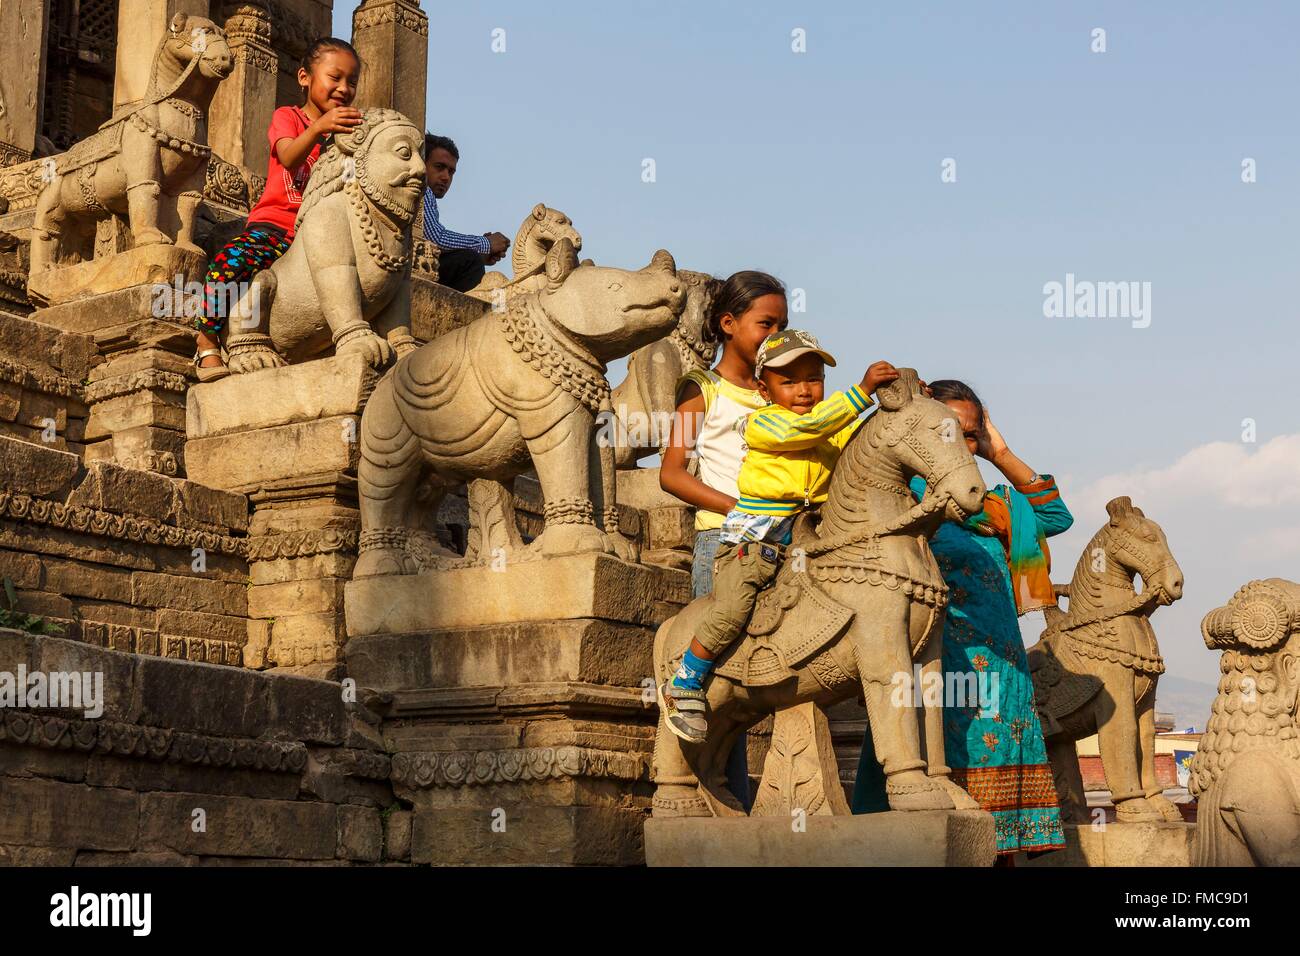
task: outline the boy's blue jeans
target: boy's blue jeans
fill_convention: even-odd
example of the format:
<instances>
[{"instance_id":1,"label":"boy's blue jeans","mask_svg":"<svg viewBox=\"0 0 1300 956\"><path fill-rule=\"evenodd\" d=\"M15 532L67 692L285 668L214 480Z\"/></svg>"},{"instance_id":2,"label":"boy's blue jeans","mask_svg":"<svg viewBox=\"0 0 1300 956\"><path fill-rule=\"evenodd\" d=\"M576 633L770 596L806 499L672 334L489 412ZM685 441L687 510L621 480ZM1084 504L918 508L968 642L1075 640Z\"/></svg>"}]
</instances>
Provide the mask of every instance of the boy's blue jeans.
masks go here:
<instances>
[{"instance_id":1,"label":"boy's blue jeans","mask_svg":"<svg viewBox=\"0 0 1300 956\"><path fill-rule=\"evenodd\" d=\"M720 529L697 531L695 536L692 567L692 598L712 592L714 559L720 546ZM742 734L738 738L729 756L726 771L728 787L748 812L752 806L747 765L746 735Z\"/></svg>"}]
</instances>

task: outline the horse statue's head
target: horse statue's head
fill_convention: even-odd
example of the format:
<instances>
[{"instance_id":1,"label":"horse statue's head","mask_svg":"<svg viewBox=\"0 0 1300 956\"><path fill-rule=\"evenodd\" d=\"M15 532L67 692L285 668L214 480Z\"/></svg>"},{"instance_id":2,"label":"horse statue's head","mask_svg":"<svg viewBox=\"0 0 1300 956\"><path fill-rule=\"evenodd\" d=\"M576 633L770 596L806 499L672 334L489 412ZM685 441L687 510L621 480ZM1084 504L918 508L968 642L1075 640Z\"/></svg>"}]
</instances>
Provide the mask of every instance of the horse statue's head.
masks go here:
<instances>
[{"instance_id":1,"label":"horse statue's head","mask_svg":"<svg viewBox=\"0 0 1300 956\"><path fill-rule=\"evenodd\" d=\"M161 91L172 87L185 72L196 73L215 89L215 84L231 75L234 64L234 58L224 30L210 19L178 12L169 21L168 29L161 42L155 62L152 83Z\"/></svg>"},{"instance_id":2,"label":"horse statue's head","mask_svg":"<svg viewBox=\"0 0 1300 956\"><path fill-rule=\"evenodd\" d=\"M846 502L861 498L861 487L884 487L906 496L908 480L918 475L928 483L922 509L929 512L943 511L946 517L959 522L982 509L986 486L949 408L924 393L915 369L902 368L898 379L876 390L879 409L863 426L847 447L832 479L830 499ZM840 510L832 507L826 514Z\"/></svg>"},{"instance_id":3,"label":"horse statue's head","mask_svg":"<svg viewBox=\"0 0 1300 956\"><path fill-rule=\"evenodd\" d=\"M1110 519L1099 531L1082 556L1081 563L1087 561L1095 570L1104 570L1100 565L1104 562L1105 567L1118 568L1130 582L1137 576L1141 576L1145 594L1152 594L1161 605L1168 605L1182 596L1183 574L1171 552L1165 534L1158 524L1145 516L1139 508L1133 506L1129 497L1123 496L1111 500L1105 505Z\"/></svg>"}]
</instances>

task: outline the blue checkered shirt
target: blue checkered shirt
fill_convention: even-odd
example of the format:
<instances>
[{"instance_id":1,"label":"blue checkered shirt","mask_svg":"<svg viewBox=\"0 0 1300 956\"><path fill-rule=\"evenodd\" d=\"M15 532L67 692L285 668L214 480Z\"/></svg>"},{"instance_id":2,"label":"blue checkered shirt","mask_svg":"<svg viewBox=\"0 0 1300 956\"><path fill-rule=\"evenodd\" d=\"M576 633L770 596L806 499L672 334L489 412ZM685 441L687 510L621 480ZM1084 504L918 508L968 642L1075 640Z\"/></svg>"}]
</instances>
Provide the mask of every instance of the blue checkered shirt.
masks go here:
<instances>
[{"instance_id":1,"label":"blue checkered shirt","mask_svg":"<svg viewBox=\"0 0 1300 956\"><path fill-rule=\"evenodd\" d=\"M424 239L434 242L441 250L460 249L472 249L484 255L490 254L490 244L487 236L476 236L454 232L444 228L440 222L436 198L432 190L427 186L424 193L423 229Z\"/></svg>"}]
</instances>

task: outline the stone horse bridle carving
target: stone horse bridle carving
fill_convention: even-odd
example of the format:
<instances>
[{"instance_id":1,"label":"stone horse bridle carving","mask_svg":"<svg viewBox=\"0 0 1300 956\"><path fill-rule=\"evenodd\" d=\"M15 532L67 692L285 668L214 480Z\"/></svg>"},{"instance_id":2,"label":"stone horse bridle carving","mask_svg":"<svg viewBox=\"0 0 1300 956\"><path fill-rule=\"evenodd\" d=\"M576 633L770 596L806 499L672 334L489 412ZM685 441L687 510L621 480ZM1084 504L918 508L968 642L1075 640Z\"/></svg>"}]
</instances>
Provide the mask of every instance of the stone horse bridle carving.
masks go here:
<instances>
[{"instance_id":1,"label":"stone horse bridle carving","mask_svg":"<svg viewBox=\"0 0 1300 956\"><path fill-rule=\"evenodd\" d=\"M175 243L178 248L201 257L202 251L194 242L194 221L203 193L209 161L206 114L218 84L231 73L234 61L223 30L209 19L176 13L158 48L144 102L110 119L97 131L56 159L53 175L38 196L33 227L30 274L36 277L68 257L66 228L78 220L103 220L114 214L128 216L134 246Z\"/></svg>"},{"instance_id":2,"label":"stone horse bridle carving","mask_svg":"<svg viewBox=\"0 0 1300 956\"><path fill-rule=\"evenodd\" d=\"M1182 821L1178 808L1163 796L1155 771L1155 708L1157 680L1165 668L1149 617L1157 606L1170 604L1182 596L1183 577L1161 528L1123 496L1107 503L1108 520L1085 547L1068 588L1057 588L1058 595L1068 596L1068 610L1047 609L1047 627L1039 641L1027 651L1040 716L1064 819L1076 823L1089 822L1075 742L1098 733L1103 766L1119 822ZM1144 590L1137 594L1133 581L1140 574Z\"/></svg>"},{"instance_id":3,"label":"stone horse bridle carving","mask_svg":"<svg viewBox=\"0 0 1300 956\"><path fill-rule=\"evenodd\" d=\"M945 517L959 521L981 508L986 487L964 442L952 440L952 414L944 405L922 394L914 369L902 369L900 379L878 390L879 409L844 448L818 519L806 514L796 523L795 540L772 588L761 595L746 635L720 657L706 688L710 710L708 741L695 746L678 740L660 718L654 756L655 816L715 816L744 814L723 785L725 762L736 737L768 714L810 702L823 707L863 692L876 752L885 769L890 808L899 810L972 809L978 805L947 776L940 708L924 710L925 753L916 709L890 701L899 676L910 677L915 657L926 675L940 672L939 639L948 594L927 540ZM701 597L658 629L654 655L658 683L668 677L683 653L711 596ZM914 474L927 480L927 496L916 504L907 487Z\"/></svg>"}]
</instances>

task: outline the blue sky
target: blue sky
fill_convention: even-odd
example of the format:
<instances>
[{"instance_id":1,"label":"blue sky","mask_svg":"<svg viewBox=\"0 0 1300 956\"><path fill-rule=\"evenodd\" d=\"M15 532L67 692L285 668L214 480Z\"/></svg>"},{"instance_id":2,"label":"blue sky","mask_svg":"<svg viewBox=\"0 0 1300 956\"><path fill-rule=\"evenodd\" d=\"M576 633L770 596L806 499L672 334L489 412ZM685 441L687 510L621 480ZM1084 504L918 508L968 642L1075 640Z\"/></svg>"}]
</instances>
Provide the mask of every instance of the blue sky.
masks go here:
<instances>
[{"instance_id":1,"label":"blue sky","mask_svg":"<svg viewBox=\"0 0 1300 956\"><path fill-rule=\"evenodd\" d=\"M806 292L807 313L791 316L842 358L830 384L845 385L876 357L918 368L924 378L964 378L983 396L1012 447L1036 469L1057 475L1078 529L1055 541L1056 578L1065 581L1112 494L1125 493L1164 526L1188 580L1185 599L1153 618L1172 675L1215 682L1218 659L1200 643L1199 619L1255 576L1300 579L1300 354L1296 346L1300 136L1293 106L1300 79L1300 8L1293 4L1129 3L650 3L632 4L496 2L431 6L428 127L457 139L462 157L455 185L441 206L445 223L466 232L513 232L538 200L568 213L584 237L584 254L603 264L638 268L663 246L681 266L722 276L741 268L764 268ZM1124 318L1044 318L1043 285L1069 273L1082 280L1151 282L1151 325L1140 329ZM336 33L349 37L352 3L336 6ZM957 182L940 182L941 162L956 160ZM1106 30L1106 53L1091 52L1093 28ZM1241 182L1245 158L1256 160L1257 182ZM806 31L806 53L790 50L796 28ZM645 158L655 160L656 182L641 181ZM505 30L505 53L491 51L496 28ZM1241 441L1246 418L1255 421L1256 441Z\"/></svg>"}]
</instances>

